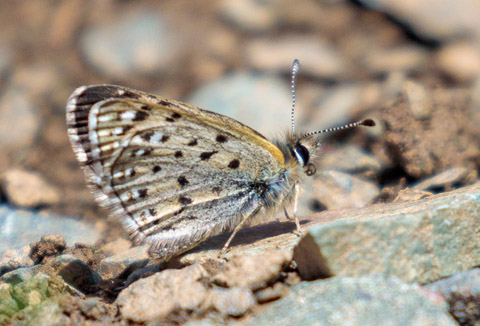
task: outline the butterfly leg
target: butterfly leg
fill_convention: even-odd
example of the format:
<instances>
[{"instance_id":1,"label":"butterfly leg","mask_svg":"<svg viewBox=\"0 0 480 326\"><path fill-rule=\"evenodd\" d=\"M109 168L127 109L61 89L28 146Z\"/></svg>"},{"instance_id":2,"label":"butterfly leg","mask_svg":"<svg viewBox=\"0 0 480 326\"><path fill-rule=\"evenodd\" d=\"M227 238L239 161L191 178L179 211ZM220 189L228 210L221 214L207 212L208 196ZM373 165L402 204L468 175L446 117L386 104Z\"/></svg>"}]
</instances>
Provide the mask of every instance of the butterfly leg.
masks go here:
<instances>
[{"instance_id":1,"label":"butterfly leg","mask_svg":"<svg viewBox=\"0 0 480 326\"><path fill-rule=\"evenodd\" d=\"M302 235L302 231L300 223L297 214L298 205L300 193L300 188L297 182L293 188L293 193L294 191L293 198L293 218L295 221L296 226L296 230L294 232L297 236L301 236ZM288 214L288 213L285 207L284 209L284 213L286 218L290 220L292 220L292 219Z\"/></svg>"},{"instance_id":2,"label":"butterfly leg","mask_svg":"<svg viewBox=\"0 0 480 326\"><path fill-rule=\"evenodd\" d=\"M226 253L231 242L236 234L243 226L248 219L258 213L258 211L263 207L261 206L257 206L253 211L246 213L247 214L242 213L242 219L241 221L235 228L227 241L220 252L219 255L220 256Z\"/></svg>"}]
</instances>

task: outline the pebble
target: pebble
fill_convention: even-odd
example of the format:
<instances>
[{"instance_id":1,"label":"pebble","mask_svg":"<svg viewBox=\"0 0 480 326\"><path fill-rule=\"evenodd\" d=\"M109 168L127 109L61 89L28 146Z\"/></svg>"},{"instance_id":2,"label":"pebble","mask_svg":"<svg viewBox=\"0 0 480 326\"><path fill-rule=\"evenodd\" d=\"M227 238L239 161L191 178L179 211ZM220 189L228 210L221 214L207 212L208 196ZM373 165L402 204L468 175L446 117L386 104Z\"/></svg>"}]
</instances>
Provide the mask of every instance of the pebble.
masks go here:
<instances>
[{"instance_id":1,"label":"pebble","mask_svg":"<svg viewBox=\"0 0 480 326\"><path fill-rule=\"evenodd\" d=\"M300 75L315 77L315 78L332 80L346 76L348 72L348 62L334 47L325 40L317 37L293 36L289 36L278 39L273 39L257 40L249 43L246 48L246 54L249 65L259 70L285 74L289 75L291 71L291 64L295 58L299 59L301 63Z\"/></svg>"},{"instance_id":2,"label":"pebble","mask_svg":"<svg viewBox=\"0 0 480 326\"><path fill-rule=\"evenodd\" d=\"M268 1L248 0L244 1L228 0L222 0L220 9L222 17L231 24L240 29L251 32L264 32L274 27L279 23L280 18L275 8L275 1L267 0Z\"/></svg>"},{"instance_id":3,"label":"pebble","mask_svg":"<svg viewBox=\"0 0 480 326\"><path fill-rule=\"evenodd\" d=\"M20 207L37 207L41 205L52 205L57 204L60 200L60 192L52 185L39 173L16 168L12 168L3 173L0 178L0 183L10 203Z\"/></svg>"},{"instance_id":4,"label":"pebble","mask_svg":"<svg viewBox=\"0 0 480 326\"><path fill-rule=\"evenodd\" d=\"M228 316L239 317L244 315L256 305L256 301L254 296L250 290L245 288L239 287L235 287L227 289L217 288L210 291L210 300L212 305L220 314L224 316Z\"/></svg>"},{"instance_id":5,"label":"pebble","mask_svg":"<svg viewBox=\"0 0 480 326\"><path fill-rule=\"evenodd\" d=\"M336 148L332 150L323 152L321 155L317 169L324 170L334 170L352 173L373 172L378 173L382 166L379 159L375 156L366 152L366 151L357 145L353 144L347 144L347 145Z\"/></svg>"},{"instance_id":6,"label":"pebble","mask_svg":"<svg viewBox=\"0 0 480 326\"><path fill-rule=\"evenodd\" d=\"M339 171L331 170L324 170L320 171L317 171L312 187L313 187L313 197L330 210L332 209L351 208L358 208L363 207L371 203L379 196L380 192L379 187L373 183L351 175Z\"/></svg>"},{"instance_id":7,"label":"pebble","mask_svg":"<svg viewBox=\"0 0 480 326\"><path fill-rule=\"evenodd\" d=\"M441 172L436 174L419 182L413 186L412 190L429 190L447 187L452 186L457 183L461 183L465 178L469 174L470 170L464 167L453 167Z\"/></svg>"},{"instance_id":8,"label":"pebble","mask_svg":"<svg viewBox=\"0 0 480 326\"><path fill-rule=\"evenodd\" d=\"M436 55L436 59L439 69L448 76L460 83L473 83L480 75L480 47L479 47L472 43L463 41L464 42L454 42L443 47Z\"/></svg>"},{"instance_id":9,"label":"pebble","mask_svg":"<svg viewBox=\"0 0 480 326\"><path fill-rule=\"evenodd\" d=\"M177 41L170 31L162 17L153 11L139 11L127 14L120 19L106 21L96 25L89 25L80 36L80 43L81 50L88 62L102 73L115 78L127 79L131 75L145 74L149 75L169 67L177 54Z\"/></svg>"},{"instance_id":10,"label":"pebble","mask_svg":"<svg viewBox=\"0 0 480 326\"><path fill-rule=\"evenodd\" d=\"M101 260L97 268L97 272L100 274L103 279L108 279L117 277L124 271L128 268L132 270L144 267L148 262L150 258L148 254L148 245L144 246L139 246L130 248L121 253L111 256L105 258Z\"/></svg>"},{"instance_id":11,"label":"pebble","mask_svg":"<svg viewBox=\"0 0 480 326\"><path fill-rule=\"evenodd\" d=\"M282 130L290 127L290 120L291 94L287 82L283 79L250 73L236 72L216 80L199 88L188 98L187 102L202 108L222 114L235 119L258 131L266 136L277 136Z\"/></svg>"},{"instance_id":12,"label":"pebble","mask_svg":"<svg viewBox=\"0 0 480 326\"><path fill-rule=\"evenodd\" d=\"M369 73L376 75L388 73L395 71L401 71L409 73L416 72L420 70L423 70L429 58L426 50L414 45L408 45L406 46L402 46L386 49L371 49L364 60L364 63L368 69Z\"/></svg>"}]
</instances>

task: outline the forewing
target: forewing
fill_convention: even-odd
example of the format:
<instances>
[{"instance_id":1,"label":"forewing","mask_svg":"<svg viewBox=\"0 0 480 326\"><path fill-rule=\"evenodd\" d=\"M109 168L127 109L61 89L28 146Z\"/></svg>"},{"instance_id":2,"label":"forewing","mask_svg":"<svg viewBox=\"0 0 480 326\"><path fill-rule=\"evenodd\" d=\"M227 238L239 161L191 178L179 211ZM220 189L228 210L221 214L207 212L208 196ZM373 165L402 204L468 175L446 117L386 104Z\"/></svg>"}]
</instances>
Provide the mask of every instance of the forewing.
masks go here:
<instances>
[{"instance_id":1,"label":"forewing","mask_svg":"<svg viewBox=\"0 0 480 326\"><path fill-rule=\"evenodd\" d=\"M167 256L188 249L209 236L234 227L241 219L241 214L256 208L260 204L251 183L260 178L269 170L281 168L284 160L280 150L255 131L232 119L179 102L117 86L100 85L76 89L70 98L67 107L68 132L77 157L83 166L89 183L97 200L103 205L111 209L115 217L119 219L136 242L146 240L153 243L159 255Z\"/></svg>"}]
</instances>

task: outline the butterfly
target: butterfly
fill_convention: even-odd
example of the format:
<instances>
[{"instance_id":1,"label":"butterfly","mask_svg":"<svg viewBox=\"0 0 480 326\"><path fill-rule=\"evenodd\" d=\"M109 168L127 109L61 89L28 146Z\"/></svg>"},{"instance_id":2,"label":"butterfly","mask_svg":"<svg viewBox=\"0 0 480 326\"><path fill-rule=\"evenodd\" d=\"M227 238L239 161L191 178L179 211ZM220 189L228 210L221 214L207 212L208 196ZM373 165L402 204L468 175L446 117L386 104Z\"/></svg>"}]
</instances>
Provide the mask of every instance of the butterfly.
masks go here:
<instances>
[{"instance_id":1,"label":"butterfly","mask_svg":"<svg viewBox=\"0 0 480 326\"><path fill-rule=\"evenodd\" d=\"M224 232L234 231L223 248L225 252L237 231L246 223L254 218L284 213L288 218L287 208L293 207L295 222L299 230L300 226L296 213L302 179L315 173L314 159L318 152L319 143L316 134L363 125L374 126L374 120L368 119L339 127L316 131L301 135L297 134L294 129L295 81L300 64L296 59L292 67L292 95L291 130L284 139L271 141L247 126L231 118L184 103L120 86L108 85L83 86L75 90L67 102L66 115L69 138L77 158L85 173L87 182L97 202L111 211L111 215L121 223L134 243L151 243L149 253L155 258L165 261L194 247L211 236Z\"/></svg>"}]
</instances>

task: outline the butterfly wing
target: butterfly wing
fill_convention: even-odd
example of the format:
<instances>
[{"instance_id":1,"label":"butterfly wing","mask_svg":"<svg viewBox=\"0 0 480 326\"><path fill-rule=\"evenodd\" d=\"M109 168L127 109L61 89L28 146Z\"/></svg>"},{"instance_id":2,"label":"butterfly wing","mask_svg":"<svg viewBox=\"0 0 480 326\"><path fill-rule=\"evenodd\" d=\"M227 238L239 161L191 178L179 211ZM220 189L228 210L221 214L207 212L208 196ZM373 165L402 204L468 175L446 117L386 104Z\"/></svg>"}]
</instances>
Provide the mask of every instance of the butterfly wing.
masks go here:
<instances>
[{"instance_id":1,"label":"butterfly wing","mask_svg":"<svg viewBox=\"0 0 480 326\"><path fill-rule=\"evenodd\" d=\"M71 96L67 105L67 120L69 136L78 160L84 168L87 180L100 204L109 208L122 223L135 242L151 242L156 255L165 259L189 249L210 236L232 228L240 222L243 214L253 211L261 205L257 190L253 185L255 181L264 178L269 170L283 169L285 160L281 151L261 135L250 128L230 118L183 103L118 86L100 85L79 88Z\"/></svg>"}]
</instances>

